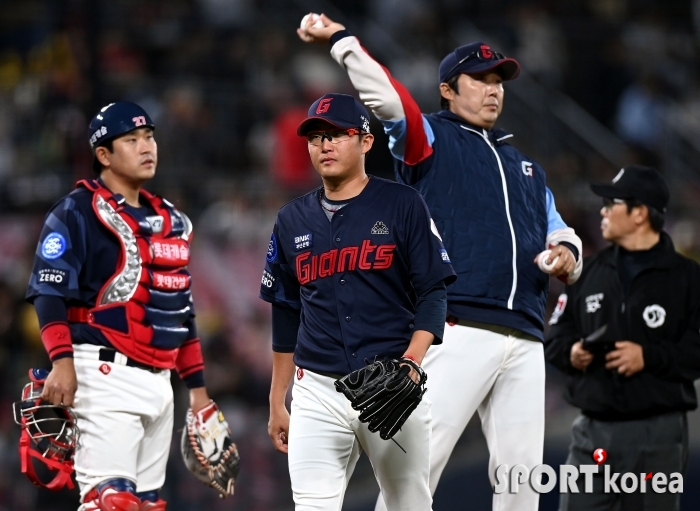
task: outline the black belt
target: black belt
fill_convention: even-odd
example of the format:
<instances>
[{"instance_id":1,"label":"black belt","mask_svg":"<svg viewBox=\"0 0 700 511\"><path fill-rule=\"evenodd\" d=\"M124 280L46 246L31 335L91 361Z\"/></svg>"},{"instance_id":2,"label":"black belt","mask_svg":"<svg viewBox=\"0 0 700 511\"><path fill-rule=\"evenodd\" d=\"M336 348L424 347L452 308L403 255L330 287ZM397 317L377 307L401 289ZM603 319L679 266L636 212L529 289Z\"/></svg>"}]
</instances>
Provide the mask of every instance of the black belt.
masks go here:
<instances>
[{"instance_id":1,"label":"black belt","mask_svg":"<svg viewBox=\"0 0 700 511\"><path fill-rule=\"evenodd\" d=\"M133 367L145 370L154 373L160 373L165 369L145 364L135 360L129 357L126 357L126 366ZM101 361L114 363L116 358L117 351L113 349L104 347L99 349L99 360Z\"/></svg>"}]
</instances>

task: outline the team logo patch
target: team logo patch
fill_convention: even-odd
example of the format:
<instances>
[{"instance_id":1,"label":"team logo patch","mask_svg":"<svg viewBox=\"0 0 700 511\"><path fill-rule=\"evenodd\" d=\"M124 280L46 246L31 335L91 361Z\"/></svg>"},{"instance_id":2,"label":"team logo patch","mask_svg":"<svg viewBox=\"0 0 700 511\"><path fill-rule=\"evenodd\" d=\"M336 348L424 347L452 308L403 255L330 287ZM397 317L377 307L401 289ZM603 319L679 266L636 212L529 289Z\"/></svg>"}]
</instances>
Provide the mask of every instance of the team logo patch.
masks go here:
<instances>
[{"instance_id":1,"label":"team logo patch","mask_svg":"<svg viewBox=\"0 0 700 511\"><path fill-rule=\"evenodd\" d=\"M66 250L66 242L64 237L59 232L51 232L44 240L41 250L42 256L46 259L53 260L62 256Z\"/></svg>"},{"instance_id":2,"label":"team logo patch","mask_svg":"<svg viewBox=\"0 0 700 511\"><path fill-rule=\"evenodd\" d=\"M549 325L555 325L563 313L568 302L568 298L567 294L563 293L559 297L555 308L549 321Z\"/></svg>"},{"instance_id":3,"label":"team logo patch","mask_svg":"<svg viewBox=\"0 0 700 511\"><path fill-rule=\"evenodd\" d=\"M439 251L441 255L442 262L448 264L451 262L449 258L449 256L446 250L447 249L441 248Z\"/></svg>"},{"instance_id":4,"label":"team logo patch","mask_svg":"<svg viewBox=\"0 0 700 511\"><path fill-rule=\"evenodd\" d=\"M646 307L643 312L643 318L646 324L650 328L657 328L663 325L665 321L666 312L664 308L659 305L655 304Z\"/></svg>"},{"instance_id":5,"label":"team logo patch","mask_svg":"<svg viewBox=\"0 0 700 511\"><path fill-rule=\"evenodd\" d=\"M585 298L586 306L586 313L594 313L601 308L601 302L604 297L604 293L598 293L596 294L590 295Z\"/></svg>"},{"instance_id":6,"label":"team logo patch","mask_svg":"<svg viewBox=\"0 0 700 511\"><path fill-rule=\"evenodd\" d=\"M303 379L304 373L303 369L299 367L296 372L297 378L299 380Z\"/></svg>"},{"instance_id":7,"label":"team logo patch","mask_svg":"<svg viewBox=\"0 0 700 511\"><path fill-rule=\"evenodd\" d=\"M110 373L111 369L111 368L108 364L104 363L99 367L100 372L101 372L106 375Z\"/></svg>"},{"instance_id":8,"label":"team logo patch","mask_svg":"<svg viewBox=\"0 0 700 511\"><path fill-rule=\"evenodd\" d=\"M323 98L319 103L316 110L316 114L319 115L325 113L329 110L331 101L335 98Z\"/></svg>"},{"instance_id":9,"label":"team logo patch","mask_svg":"<svg viewBox=\"0 0 700 511\"><path fill-rule=\"evenodd\" d=\"M299 236L294 237L295 252L297 252L309 248L313 246L313 233L309 233Z\"/></svg>"},{"instance_id":10,"label":"team logo patch","mask_svg":"<svg viewBox=\"0 0 700 511\"><path fill-rule=\"evenodd\" d=\"M530 162L522 161L522 170L525 175L531 177L533 177L533 164Z\"/></svg>"},{"instance_id":11,"label":"team logo patch","mask_svg":"<svg viewBox=\"0 0 700 511\"><path fill-rule=\"evenodd\" d=\"M381 221L377 221L374 225L371 230L371 234L389 234L389 230L385 224Z\"/></svg>"},{"instance_id":12,"label":"team logo patch","mask_svg":"<svg viewBox=\"0 0 700 511\"><path fill-rule=\"evenodd\" d=\"M271 238L269 242L266 257L267 263L271 263L275 260L277 253L277 244L275 235L272 232Z\"/></svg>"}]
</instances>

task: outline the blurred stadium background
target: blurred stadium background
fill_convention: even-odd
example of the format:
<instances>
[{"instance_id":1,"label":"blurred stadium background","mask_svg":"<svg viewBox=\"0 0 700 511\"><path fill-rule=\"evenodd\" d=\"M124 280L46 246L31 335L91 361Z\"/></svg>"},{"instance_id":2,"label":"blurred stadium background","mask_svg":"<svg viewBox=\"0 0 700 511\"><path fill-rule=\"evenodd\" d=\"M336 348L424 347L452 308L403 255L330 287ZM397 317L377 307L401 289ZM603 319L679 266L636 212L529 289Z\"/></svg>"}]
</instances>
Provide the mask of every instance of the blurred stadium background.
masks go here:
<instances>
[{"instance_id":1,"label":"blurred stadium background","mask_svg":"<svg viewBox=\"0 0 700 511\"><path fill-rule=\"evenodd\" d=\"M140 103L156 121L160 160L157 177L149 188L169 198L194 219L196 231L191 267L210 392L226 412L244 461L234 498L222 501L185 472L175 435L164 495L171 511L235 509L242 511L293 510L285 457L273 451L266 432L268 387L271 368L269 306L257 298L264 253L277 209L286 201L319 182L309 164L305 144L295 136L295 127L313 99L329 91L353 93L350 83L324 47L304 46L294 32L306 12L323 12L350 28L370 51L406 85L426 112L438 110L437 67L441 58L458 45L480 39L521 61L525 73L506 87L506 108L499 126L514 131L513 143L543 164L563 218L582 236L587 254L600 249L599 202L587 188L590 181L611 179L622 165L637 162L654 165L664 172L674 190L666 225L681 253L700 258L700 0L357 0L353 2L283 0L0 0L0 511L59 511L76 509L76 492L53 493L36 489L18 472L17 433L10 410L30 366L48 366L33 309L22 301L43 216L56 199L70 191L75 181L91 175L86 129L89 118L103 105L120 99ZM435 497L435 510L490 509L491 493L486 475L487 452L477 423L473 421L463 436ZM577 413L562 400L562 378L553 370L548 373L546 461L555 466L565 460L570 423ZM368 462L360 462L343 507L349 511L370 511L377 491ZM696 412L692 416L692 450L682 509L700 509L700 421ZM392 162L379 123L371 125L378 139L368 159L368 170L377 176L393 178ZM183 419L187 393L175 378L178 399L176 425ZM540 510L556 510L557 494L543 495ZM553 282L550 299L550 311L561 288Z\"/></svg>"}]
</instances>

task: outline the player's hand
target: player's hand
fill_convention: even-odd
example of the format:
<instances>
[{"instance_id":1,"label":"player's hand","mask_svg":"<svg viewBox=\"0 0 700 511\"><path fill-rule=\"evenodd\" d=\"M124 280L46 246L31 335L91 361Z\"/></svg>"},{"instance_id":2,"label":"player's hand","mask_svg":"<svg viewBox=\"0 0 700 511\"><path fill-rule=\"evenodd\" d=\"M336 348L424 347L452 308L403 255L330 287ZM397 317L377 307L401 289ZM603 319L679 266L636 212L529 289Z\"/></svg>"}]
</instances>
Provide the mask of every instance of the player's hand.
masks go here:
<instances>
[{"instance_id":1,"label":"player's hand","mask_svg":"<svg viewBox=\"0 0 700 511\"><path fill-rule=\"evenodd\" d=\"M288 437L289 433L290 415L283 403L282 405L273 407L271 405L268 427L268 433L276 450L286 454L288 453Z\"/></svg>"},{"instance_id":2,"label":"player's hand","mask_svg":"<svg viewBox=\"0 0 700 511\"><path fill-rule=\"evenodd\" d=\"M204 408L212 403L212 401L208 395L207 391L205 387L198 387L190 390L190 407L195 414Z\"/></svg>"},{"instance_id":3,"label":"player's hand","mask_svg":"<svg viewBox=\"0 0 700 511\"><path fill-rule=\"evenodd\" d=\"M606 356L606 369L617 370L618 373L628 377L633 375L643 370L644 366L643 348L639 344L629 341L619 341L614 344L616 349L610 352Z\"/></svg>"},{"instance_id":4,"label":"player's hand","mask_svg":"<svg viewBox=\"0 0 700 511\"><path fill-rule=\"evenodd\" d=\"M53 363L53 367L46 380L43 387L42 400L49 402L54 405L59 405L74 406L74 398L77 387L77 379L74 365L73 358L66 357L57 360Z\"/></svg>"},{"instance_id":5,"label":"player's hand","mask_svg":"<svg viewBox=\"0 0 700 511\"><path fill-rule=\"evenodd\" d=\"M581 341L578 341L572 346L570 354L570 361L572 366L576 369L583 371L589 366L595 356L589 351L584 348Z\"/></svg>"},{"instance_id":6,"label":"player's hand","mask_svg":"<svg viewBox=\"0 0 700 511\"><path fill-rule=\"evenodd\" d=\"M300 28L297 28L297 33L301 40L307 43L314 43L321 44L328 43L332 35L337 32L345 29L345 26L339 23L334 22L324 14L320 14L320 18L324 25L324 28L314 28L313 25L315 22L310 15L306 25L306 29L305 31Z\"/></svg>"},{"instance_id":7,"label":"player's hand","mask_svg":"<svg viewBox=\"0 0 700 511\"><path fill-rule=\"evenodd\" d=\"M409 364L403 363L398 365L403 366L409 366L410 368L409 376L415 383L419 384L420 382L420 377L417 371L412 367Z\"/></svg>"},{"instance_id":8,"label":"player's hand","mask_svg":"<svg viewBox=\"0 0 700 511\"><path fill-rule=\"evenodd\" d=\"M576 260L571 250L567 247L563 245L556 245L550 249L550 253L545 263L548 265L557 258L559 258L548 273L552 276L556 277L564 275L569 275L574 269L576 264ZM535 263L537 263L537 256L535 259Z\"/></svg>"}]
</instances>

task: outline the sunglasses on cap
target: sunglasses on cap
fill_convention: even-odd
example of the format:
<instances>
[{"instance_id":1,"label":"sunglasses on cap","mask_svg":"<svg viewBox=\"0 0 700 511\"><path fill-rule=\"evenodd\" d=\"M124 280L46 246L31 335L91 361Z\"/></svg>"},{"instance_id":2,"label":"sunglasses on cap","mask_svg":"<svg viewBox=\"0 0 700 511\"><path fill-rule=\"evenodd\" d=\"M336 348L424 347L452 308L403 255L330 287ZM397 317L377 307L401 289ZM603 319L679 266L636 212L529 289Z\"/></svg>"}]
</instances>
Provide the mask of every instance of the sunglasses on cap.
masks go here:
<instances>
[{"instance_id":1,"label":"sunglasses on cap","mask_svg":"<svg viewBox=\"0 0 700 511\"><path fill-rule=\"evenodd\" d=\"M305 137L308 143L315 146L320 146L326 138L331 144L337 144L349 140L352 136L364 134L358 129L351 128L344 130L340 129L325 131L315 131L307 133Z\"/></svg>"},{"instance_id":2,"label":"sunglasses on cap","mask_svg":"<svg viewBox=\"0 0 700 511\"><path fill-rule=\"evenodd\" d=\"M457 62L446 74L446 76L451 75L454 71L456 69L464 63L472 59L476 58L481 61L501 60L507 58L502 53L487 49L485 53L481 48L469 54Z\"/></svg>"}]
</instances>

